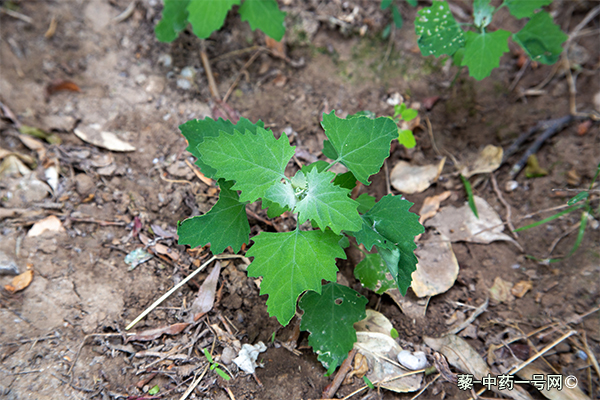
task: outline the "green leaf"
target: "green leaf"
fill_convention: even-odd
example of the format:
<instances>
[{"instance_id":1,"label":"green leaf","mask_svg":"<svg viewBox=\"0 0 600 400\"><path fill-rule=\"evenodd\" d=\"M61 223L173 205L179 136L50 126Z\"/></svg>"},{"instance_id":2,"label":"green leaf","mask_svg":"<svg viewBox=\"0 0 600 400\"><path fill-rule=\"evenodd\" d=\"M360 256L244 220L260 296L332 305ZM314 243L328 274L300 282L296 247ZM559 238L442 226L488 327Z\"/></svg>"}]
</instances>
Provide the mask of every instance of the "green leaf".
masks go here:
<instances>
[{"instance_id":1,"label":"green leaf","mask_svg":"<svg viewBox=\"0 0 600 400\"><path fill-rule=\"evenodd\" d=\"M406 0L407 3L413 7L416 7L418 3L418 0Z\"/></svg>"},{"instance_id":2,"label":"green leaf","mask_svg":"<svg viewBox=\"0 0 600 400\"><path fill-rule=\"evenodd\" d=\"M567 204L567 205L571 206L579 202L579 201L586 200L589 196L589 192L585 191L579 193L568 201Z\"/></svg>"},{"instance_id":3,"label":"green leaf","mask_svg":"<svg viewBox=\"0 0 600 400\"><path fill-rule=\"evenodd\" d=\"M355 200L359 203L358 210L359 213L363 214L369 211L376 203L376 198L365 193L363 193Z\"/></svg>"},{"instance_id":4,"label":"green leaf","mask_svg":"<svg viewBox=\"0 0 600 400\"><path fill-rule=\"evenodd\" d=\"M352 174L353 173L349 171L344 173L337 175L333 181L333 184L349 190L352 190L355 186L356 188L357 181L356 177Z\"/></svg>"},{"instance_id":5,"label":"green leaf","mask_svg":"<svg viewBox=\"0 0 600 400\"><path fill-rule=\"evenodd\" d=\"M376 118L376 114L374 112L367 110L362 110L364 111L360 111L354 114L349 115L345 118L348 119L354 118L356 117L363 116L367 117L371 119L375 119Z\"/></svg>"},{"instance_id":6,"label":"green leaf","mask_svg":"<svg viewBox=\"0 0 600 400\"><path fill-rule=\"evenodd\" d=\"M365 310L367 299L355 291L345 286L331 282L324 285L320 294L313 292L306 293L299 302L299 306L304 312L301 321L300 329L310 331L309 343L318 355L318 359L326 369L331 370L340 365L348 356L348 352L352 349L357 338L353 324L367 317Z\"/></svg>"},{"instance_id":7,"label":"green leaf","mask_svg":"<svg viewBox=\"0 0 600 400\"><path fill-rule=\"evenodd\" d=\"M363 378L363 380L367 386L371 389L373 389L375 388L372 382L364 375ZM410 1L412 0L408 0L406 1Z\"/></svg>"},{"instance_id":8,"label":"green leaf","mask_svg":"<svg viewBox=\"0 0 600 400\"><path fill-rule=\"evenodd\" d=\"M394 328L392 328L390 332L390 337L391 335L392 339L396 339L400 336L399 335L398 331Z\"/></svg>"},{"instance_id":9,"label":"green leaf","mask_svg":"<svg viewBox=\"0 0 600 400\"><path fill-rule=\"evenodd\" d=\"M267 306L269 314L276 317L283 326L287 325L296 312L296 300L303 291L310 290L321 293L321 279L335 281L337 269L335 258L346 259L345 253L339 245L340 236L334 234L330 231L302 231L298 230L290 232L280 233L262 232L253 238L254 244L246 253L246 257L254 257L253 261L248 268L248 276L253 277L263 276L260 294L268 294Z\"/></svg>"},{"instance_id":10,"label":"green leaf","mask_svg":"<svg viewBox=\"0 0 600 400\"><path fill-rule=\"evenodd\" d=\"M216 170L202 162L200 152L197 147L208 137L218 137L220 130L232 134L235 129L242 132L248 130L255 134L257 127L264 128L264 123L260 120L255 124L245 118L241 118L235 126L230 120L224 120L220 118L216 121L210 118L206 118L202 120L191 120L179 126L179 128L188 142L188 146L187 150L191 153L198 159L196 163L204 175L213 179Z\"/></svg>"},{"instance_id":11,"label":"green leaf","mask_svg":"<svg viewBox=\"0 0 600 400\"><path fill-rule=\"evenodd\" d=\"M489 75L493 69L499 66L500 57L504 53L509 51L507 40L511 33L504 30L498 30L494 32L477 33L470 31L466 33L467 40L466 40L464 56L462 63L463 66L468 66L470 76L478 80L481 80Z\"/></svg>"},{"instance_id":12,"label":"green leaf","mask_svg":"<svg viewBox=\"0 0 600 400\"><path fill-rule=\"evenodd\" d=\"M361 228L361 218L357 211L358 203L347 196L349 190L337 186L332 183L335 174L329 171L318 172L315 168L306 175L307 186L304 192L298 193L298 200L293 209L294 212L298 212L298 223L301 224L308 219L316 222L319 228L323 230L327 227L330 227L334 233L338 234L343 230L353 231ZM267 196L270 198L270 191Z\"/></svg>"},{"instance_id":13,"label":"green leaf","mask_svg":"<svg viewBox=\"0 0 600 400\"><path fill-rule=\"evenodd\" d=\"M405 103L401 103L401 104L394 105L394 113L393 117L396 118L397 116L402 114L407 108Z\"/></svg>"},{"instance_id":14,"label":"green leaf","mask_svg":"<svg viewBox=\"0 0 600 400\"><path fill-rule=\"evenodd\" d=\"M240 200L253 202L260 198L264 197L268 189L276 183L286 178L284 172L289 161L294 154L295 147L290 146L288 137L284 134L277 141L272 133L260 127L256 127L256 135L246 129L246 133L241 133L235 128L233 134L220 130L218 137L207 137L198 147L202 162L216 169L215 177L236 181L232 189L241 191Z\"/></svg>"},{"instance_id":15,"label":"green leaf","mask_svg":"<svg viewBox=\"0 0 600 400\"><path fill-rule=\"evenodd\" d=\"M403 120L407 121L407 122L412 120L417 117L418 113L418 111L409 107L401 112L402 118Z\"/></svg>"},{"instance_id":16,"label":"green leaf","mask_svg":"<svg viewBox=\"0 0 600 400\"><path fill-rule=\"evenodd\" d=\"M229 375L219 368L217 368L219 367L215 368L215 372L222 378L227 381L228 381L232 378Z\"/></svg>"},{"instance_id":17,"label":"green leaf","mask_svg":"<svg viewBox=\"0 0 600 400\"><path fill-rule=\"evenodd\" d=\"M494 7L489 4L491 0L474 0L473 6L474 8L474 21L475 25L479 28L483 28L487 26L491 23L495 9Z\"/></svg>"},{"instance_id":18,"label":"green leaf","mask_svg":"<svg viewBox=\"0 0 600 400\"><path fill-rule=\"evenodd\" d=\"M575 210L582 208L585 204L586 203L582 203L568 208L555 214L540 221L535 222L531 224L515 229L514 232L518 232L533 228L543 224L549 222Z\"/></svg>"},{"instance_id":19,"label":"green leaf","mask_svg":"<svg viewBox=\"0 0 600 400\"><path fill-rule=\"evenodd\" d=\"M553 22L551 16L546 12L539 12L533 16L523 28L517 33L513 35L513 40L523 48L533 61L537 61L543 64L554 64L559 58L562 51L562 45L568 37L566 34L561 31L560 27Z\"/></svg>"},{"instance_id":20,"label":"green leaf","mask_svg":"<svg viewBox=\"0 0 600 400\"><path fill-rule=\"evenodd\" d=\"M332 160L336 160L338 158L338 154L329 140L324 140L323 143L323 148L322 153L328 158Z\"/></svg>"},{"instance_id":21,"label":"green leaf","mask_svg":"<svg viewBox=\"0 0 600 400\"><path fill-rule=\"evenodd\" d=\"M400 198L400 196L386 195L373 208L363 215L363 225L361 231L348 233L355 237L358 243L363 243L369 251L375 245L382 258L386 263L392 276L397 283L402 294L404 295L411 282L411 274L416 268L417 261L414 251L416 247L414 240L415 236L424 232L424 228L418 221L418 216L408 210L414 204Z\"/></svg>"},{"instance_id":22,"label":"green leaf","mask_svg":"<svg viewBox=\"0 0 600 400\"><path fill-rule=\"evenodd\" d=\"M535 10L547 5L551 4L552 0L504 0L503 5L506 5L513 16L519 19L533 16Z\"/></svg>"},{"instance_id":23,"label":"green leaf","mask_svg":"<svg viewBox=\"0 0 600 400\"><path fill-rule=\"evenodd\" d=\"M206 347L205 349L204 347L203 352L209 363L213 364L213 359L210 353Z\"/></svg>"},{"instance_id":24,"label":"green leaf","mask_svg":"<svg viewBox=\"0 0 600 400\"><path fill-rule=\"evenodd\" d=\"M398 129L398 139L399 143L403 145L407 148L412 148L416 146L416 141L413 134L411 130L406 130Z\"/></svg>"},{"instance_id":25,"label":"green leaf","mask_svg":"<svg viewBox=\"0 0 600 400\"><path fill-rule=\"evenodd\" d=\"M438 57L444 54L451 55L455 53L458 49L464 46L464 34L462 30L452 14L447 3L443 1L433 1L433 5L418 11L418 16L415 22L415 31L418 37L419 35L418 44L423 56L434 55Z\"/></svg>"},{"instance_id":26,"label":"green leaf","mask_svg":"<svg viewBox=\"0 0 600 400\"><path fill-rule=\"evenodd\" d=\"M382 39L384 39L384 40L388 38L391 32L392 23L391 25L391 23L387 25L386 26L382 32Z\"/></svg>"},{"instance_id":27,"label":"green leaf","mask_svg":"<svg viewBox=\"0 0 600 400\"><path fill-rule=\"evenodd\" d=\"M454 66L461 67L462 65L462 61L464 57L464 53L465 49L466 48L462 47L456 51L452 56L453 64Z\"/></svg>"},{"instance_id":28,"label":"green leaf","mask_svg":"<svg viewBox=\"0 0 600 400\"><path fill-rule=\"evenodd\" d=\"M379 294L382 294L396 285L394 280L390 277L386 276L387 268L379 253L373 253L371 254L366 254L364 259L359 263L356 266L354 270L354 275L361 283L365 287Z\"/></svg>"},{"instance_id":29,"label":"green leaf","mask_svg":"<svg viewBox=\"0 0 600 400\"><path fill-rule=\"evenodd\" d=\"M148 392L149 395L155 395L159 393L160 389L159 385L155 385L155 386L149 389Z\"/></svg>"},{"instance_id":30,"label":"green leaf","mask_svg":"<svg viewBox=\"0 0 600 400\"><path fill-rule=\"evenodd\" d=\"M396 28L399 29L403 26L403 19L401 15L397 6L396 5L392 5L391 10L392 8L392 17Z\"/></svg>"},{"instance_id":31,"label":"green leaf","mask_svg":"<svg viewBox=\"0 0 600 400\"><path fill-rule=\"evenodd\" d=\"M466 193L468 198L468 203L470 208L478 220L479 218L477 208L475 203L471 185L467 178L465 178L461 173L460 178L465 188Z\"/></svg>"},{"instance_id":32,"label":"green leaf","mask_svg":"<svg viewBox=\"0 0 600 400\"><path fill-rule=\"evenodd\" d=\"M309 172L314 168L315 168L320 172L324 171L329 165L326 161L320 160L317 161L312 163L304 166L301 169L305 174Z\"/></svg>"},{"instance_id":33,"label":"green leaf","mask_svg":"<svg viewBox=\"0 0 600 400\"><path fill-rule=\"evenodd\" d=\"M386 9L391 5L393 0L382 0L380 6L381 10L385 10Z\"/></svg>"},{"instance_id":34,"label":"green leaf","mask_svg":"<svg viewBox=\"0 0 600 400\"><path fill-rule=\"evenodd\" d=\"M162 42L171 42L175 40L180 32L185 29L188 23L188 14L187 7L190 0L164 0L164 7L162 13L162 18L156 26L155 29L156 38Z\"/></svg>"},{"instance_id":35,"label":"green leaf","mask_svg":"<svg viewBox=\"0 0 600 400\"><path fill-rule=\"evenodd\" d=\"M282 207L277 203L264 198L262 200L262 209L267 209L267 214L268 218L275 218L283 214L285 212L290 210L286 207Z\"/></svg>"},{"instance_id":36,"label":"green leaf","mask_svg":"<svg viewBox=\"0 0 600 400\"><path fill-rule=\"evenodd\" d=\"M329 114L324 114L322 124L326 134L333 148L338 156L335 160L344 164L353 175L365 185L369 185L368 177L380 171L384 161L389 155L391 141L397 137L397 128L394 122L388 118L383 117L372 119L363 116L350 119L342 119L336 116L334 110Z\"/></svg>"},{"instance_id":37,"label":"green leaf","mask_svg":"<svg viewBox=\"0 0 600 400\"><path fill-rule=\"evenodd\" d=\"M239 13L242 21L248 21L252 30L259 29L272 39L279 41L283 38L285 31L284 23L285 13L279 10L276 0L245 0L241 7L239 9Z\"/></svg>"},{"instance_id":38,"label":"green leaf","mask_svg":"<svg viewBox=\"0 0 600 400\"><path fill-rule=\"evenodd\" d=\"M187 9L189 14L188 19L191 24L195 35L202 39L206 39L215 31L220 29L223 25L227 14L233 5L239 5L241 0L215 0L205 1L195 0L189 2Z\"/></svg>"},{"instance_id":39,"label":"green leaf","mask_svg":"<svg viewBox=\"0 0 600 400\"><path fill-rule=\"evenodd\" d=\"M249 242L250 227L248 221L244 203L240 202L237 192L231 189L233 182L220 180L218 183L221 188L220 196L216 204L205 215L189 218L178 224L179 245L188 244L193 248L211 243L212 254L220 254L230 245L236 254L241 248L242 244Z\"/></svg>"}]
</instances>

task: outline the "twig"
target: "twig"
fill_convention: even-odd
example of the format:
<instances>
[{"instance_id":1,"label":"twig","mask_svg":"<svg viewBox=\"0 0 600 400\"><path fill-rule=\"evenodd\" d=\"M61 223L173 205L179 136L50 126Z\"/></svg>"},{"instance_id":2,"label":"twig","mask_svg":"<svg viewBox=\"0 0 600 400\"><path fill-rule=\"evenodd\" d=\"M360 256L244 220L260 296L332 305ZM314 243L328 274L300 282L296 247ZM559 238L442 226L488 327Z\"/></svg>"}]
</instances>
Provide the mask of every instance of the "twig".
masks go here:
<instances>
[{"instance_id":1,"label":"twig","mask_svg":"<svg viewBox=\"0 0 600 400\"><path fill-rule=\"evenodd\" d=\"M591 350L588 343L587 338L585 331L583 333L583 341L587 355L591 362L598 376L599 378L600 376L600 367L596 358L594 354Z\"/></svg>"},{"instance_id":2,"label":"twig","mask_svg":"<svg viewBox=\"0 0 600 400\"><path fill-rule=\"evenodd\" d=\"M234 395L230 389L229 387L224 387L223 389L225 390L231 400L236 400Z\"/></svg>"},{"instance_id":3,"label":"twig","mask_svg":"<svg viewBox=\"0 0 600 400\"><path fill-rule=\"evenodd\" d=\"M201 47L200 54L202 63L204 67L208 82L210 91L214 99L220 100L220 96L218 90L211 68L206 52L206 45L204 39L201 42Z\"/></svg>"},{"instance_id":4,"label":"twig","mask_svg":"<svg viewBox=\"0 0 600 400\"><path fill-rule=\"evenodd\" d=\"M551 253L552 253L557 245L560 241L561 240L569 235L580 227L581 223L581 221L571 227L564 233L558 237L554 239L554 240L550 246L547 251L548 256L545 258L550 258Z\"/></svg>"},{"instance_id":5,"label":"twig","mask_svg":"<svg viewBox=\"0 0 600 400\"><path fill-rule=\"evenodd\" d=\"M204 183L209 186L213 186L214 182L213 180L207 177L192 164L191 164L187 158L186 157L185 162L188 166L198 178L199 179Z\"/></svg>"},{"instance_id":6,"label":"twig","mask_svg":"<svg viewBox=\"0 0 600 400\"><path fill-rule=\"evenodd\" d=\"M195 379L181 397L180 400L185 400L197 386L203 378L210 366L210 364L207 364L203 371L198 378Z\"/></svg>"},{"instance_id":7,"label":"twig","mask_svg":"<svg viewBox=\"0 0 600 400\"><path fill-rule=\"evenodd\" d=\"M516 240L518 240L518 235L515 231L515 228L511 221L512 211L511 207L503 197L500 190L499 190L497 182L494 174L492 172L491 176L491 180L493 189L497 196L499 200L504 206L506 209L506 223L510 230Z\"/></svg>"},{"instance_id":8,"label":"twig","mask_svg":"<svg viewBox=\"0 0 600 400\"><path fill-rule=\"evenodd\" d=\"M130 2L130 3L124 11L117 16L112 19L113 23L117 24L124 21L130 17L133 13L134 12L137 1L138 0L134 0Z\"/></svg>"},{"instance_id":9,"label":"twig","mask_svg":"<svg viewBox=\"0 0 600 400\"><path fill-rule=\"evenodd\" d=\"M216 260L221 259L234 258L226 255L224 256L213 256L206 262L199 267L162 296L150 306L125 328L125 330L129 330L165 300L177 290L184 285L196 275L207 267L211 263Z\"/></svg>"},{"instance_id":10,"label":"twig","mask_svg":"<svg viewBox=\"0 0 600 400\"><path fill-rule=\"evenodd\" d=\"M329 399L333 397L338 389L341 385L347 374L352 368L352 362L357 352L356 347L349 352L348 357L344 361L339 369L332 382L328 385L327 385L322 394L322 398Z\"/></svg>"},{"instance_id":11,"label":"twig","mask_svg":"<svg viewBox=\"0 0 600 400\"><path fill-rule=\"evenodd\" d=\"M93 218L81 218L69 217L69 219L76 222L91 223L99 224L101 226L123 226L128 225L123 221L108 221L96 220Z\"/></svg>"},{"instance_id":12,"label":"twig","mask_svg":"<svg viewBox=\"0 0 600 400\"><path fill-rule=\"evenodd\" d=\"M74 368L78 359L80 355L81 351L85 344L87 339L91 337L118 337L122 338L124 336L120 334L110 333L104 334L89 334L85 336L80 345L73 360L67 373L70 375L70 379L68 383L70 386L75 388L79 390L83 390L82 389L75 387L73 383L74 377Z\"/></svg>"},{"instance_id":13,"label":"twig","mask_svg":"<svg viewBox=\"0 0 600 400\"><path fill-rule=\"evenodd\" d=\"M507 374L511 375L515 374L526 366L530 364L538 358L563 341L569 337L578 333L575 331L570 331L565 334L544 348L538 353L534 356L531 357L526 361L515 369L511 369Z\"/></svg>"},{"instance_id":14,"label":"twig","mask_svg":"<svg viewBox=\"0 0 600 400\"><path fill-rule=\"evenodd\" d=\"M263 47L258 45L254 45L246 48L235 50L229 52L216 57L211 60L213 63L227 58L240 55L245 53L254 51L255 50L264 49Z\"/></svg>"},{"instance_id":15,"label":"twig","mask_svg":"<svg viewBox=\"0 0 600 400\"><path fill-rule=\"evenodd\" d=\"M512 92L515 88L520 80L524 74L525 71L530 64L532 60L528 59L527 60L523 65L515 77L515 78L512 83L508 90L510 92Z\"/></svg>"},{"instance_id":16,"label":"twig","mask_svg":"<svg viewBox=\"0 0 600 400\"><path fill-rule=\"evenodd\" d=\"M27 343L43 341L53 339L61 339L60 335L56 335L49 336L39 337L41 338L23 339L18 341L5 343L0 343L0 347Z\"/></svg>"},{"instance_id":17,"label":"twig","mask_svg":"<svg viewBox=\"0 0 600 400\"><path fill-rule=\"evenodd\" d=\"M386 186L387 194L391 194L392 193L391 190L390 182L389 171L387 164L387 160L384 160L384 170L386 182Z\"/></svg>"},{"instance_id":18,"label":"twig","mask_svg":"<svg viewBox=\"0 0 600 400\"><path fill-rule=\"evenodd\" d=\"M395 380L400 379L404 377L419 374L425 372L425 369L422 369L418 370L412 371L381 380L382 381L376 381L372 382L373 385L377 385L383 383L389 382ZM342 400L346 400L364 390L369 388L370 387L366 385L356 390L343 398Z\"/></svg>"},{"instance_id":19,"label":"twig","mask_svg":"<svg viewBox=\"0 0 600 400\"><path fill-rule=\"evenodd\" d=\"M528 158L539 150L543 143L555 134L560 131L574 119L574 115L567 115L567 116L554 120L552 125L545 130L525 152L521 158L511 169L508 176L512 179L521 171L527 162Z\"/></svg>"},{"instance_id":20,"label":"twig","mask_svg":"<svg viewBox=\"0 0 600 400\"><path fill-rule=\"evenodd\" d=\"M411 400L415 400L417 398L432 384L439 379L441 375L439 373L438 375L424 386L416 395L411 398Z\"/></svg>"},{"instance_id":21,"label":"twig","mask_svg":"<svg viewBox=\"0 0 600 400\"><path fill-rule=\"evenodd\" d=\"M229 88L222 100L224 102L226 102L233 91L234 89L237 85L242 75L256 59L261 53L261 51L259 48L251 57L240 70L231 86Z\"/></svg>"},{"instance_id":22,"label":"twig","mask_svg":"<svg viewBox=\"0 0 600 400\"><path fill-rule=\"evenodd\" d=\"M461 331L474 321L475 319L487 309L489 302L489 298L486 298L485 302L480 306L464 321L461 324L454 328L448 331L447 334L456 334Z\"/></svg>"},{"instance_id":23,"label":"twig","mask_svg":"<svg viewBox=\"0 0 600 400\"><path fill-rule=\"evenodd\" d=\"M600 6L596 6L594 9L590 10L584 19L569 33L569 37L566 44L565 48L570 45L570 42L577 36L578 32L594 18L600 13Z\"/></svg>"},{"instance_id":24,"label":"twig","mask_svg":"<svg viewBox=\"0 0 600 400\"><path fill-rule=\"evenodd\" d=\"M432 126L428 116L426 116L425 120L427 124L428 130L429 135L432 143L433 148L437 155L441 157L441 154L437 147L433 134L432 130Z\"/></svg>"},{"instance_id":25,"label":"twig","mask_svg":"<svg viewBox=\"0 0 600 400\"><path fill-rule=\"evenodd\" d=\"M14 18L19 19L29 24L33 24L33 20L31 17L9 9L4 7L0 7L0 11Z\"/></svg>"}]
</instances>

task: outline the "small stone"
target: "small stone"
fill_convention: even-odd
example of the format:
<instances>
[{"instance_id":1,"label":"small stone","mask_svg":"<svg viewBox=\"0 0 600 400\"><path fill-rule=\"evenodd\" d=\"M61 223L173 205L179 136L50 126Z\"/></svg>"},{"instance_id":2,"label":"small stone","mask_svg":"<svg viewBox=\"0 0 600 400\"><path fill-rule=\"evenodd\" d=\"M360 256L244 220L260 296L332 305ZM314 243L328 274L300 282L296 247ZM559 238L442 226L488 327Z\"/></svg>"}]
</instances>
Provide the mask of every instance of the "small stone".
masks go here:
<instances>
[{"instance_id":1,"label":"small stone","mask_svg":"<svg viewBox=\"0 0 600 400\"><path fill-rule=\"evenodd\" d=\"M147 76L144 74L137 74L135 78L135 82L139 85L141 85L147 80Z\"/></svg>"},{"instance_id":2,"label":"small stone","mask_svg":"<svg viewBox=\"0 0 600 400\"><path fill-rule=\"evenodd\" d=\"M518 182L513 180L510 180L505 183L505 188L504 188L506 192L511 192L515 190L519 186Z\"/></svg>"},{"instance_id":3,"label":"small stone","mask_svg":"<svg viewBox=\"0 0 600 400\"><path fill-rule=\"evenodd\" d=\"M185 79L181 78L182 79L177 79L177 86L182 89L184 90L188 90L191 89L192 85L191 82Z\"/></svg>"},{"instance_id":4,"label":"small stone","mask_svg":"<svg viewBox=\"0 0 600 400\"><path fill-rule=\"evenodd\" d=\"M403 350L398 354L397 358L400 364L410 370L417 370L425 368L427 365L427 361L425 353L421 351L418 351L413 353L407 350Z\"/></svg>"},{"instance_id":5,"label":"small stone","mask_svg":"<svg viewBox=\"0 0 600 400\"><path fill-rule=\"evenodd\" d=\"M157 76L150 76L148 79L145 89L148 93L158 94L163 92L165 88L165 80L163 77Z\"/></svg>"},{"instance_id":6,"label":"small stone","mask_svg":"<svg viewBox=\"0 0 600 400\"><path fill-rule=\"evenodd\" d=\"M95 186L94 181L87 175L82 173L75 176L75 180L76 188L77 193L83 196L90 194L93 190Z\"/></svg>"},{"instance_id":7,"label":"small stone","mask_svg":"<svg viewBox=\"0 0 600 400\"><path fill-rule=\"evenodd\" d=\"M71 131L74 127L76 122L74 118L70 116L50 115L42 117L42 124L45 130L48 131L56 130L59 131Z\"/></svg>"},{"instance_id":8,"label":"small stone","mask_svg":"<svg viewBox=\"0 0 600 400\"><path fill-rule=\"evenodd\" d=\"M161 64L166 67L171 67L172 63L172 57L168 54L163 54L159 57L158 62L160 64Z\"/></svg>"},{"instance_id":9,"label":"small stone","mask_svg":"<svg viewBox=\"0 0 600 400\"><path fill-rule=\"evenodd\" d=\"M230 347L225 347L221 356L221 361L223 364L228 365L232 363L233 359L237 357L237 355L234 349Z\"/></svg>"},{"instance_id":10,"label":"small stone","mask_svg":"<svg viewBox=\"0 0 600 400\"><path fill-rule=\"evenodd\" d=\"M597 92L594 97L593 100L594 106L596 110L600 112L600 92Z\"/></svg>"}]
</instances>

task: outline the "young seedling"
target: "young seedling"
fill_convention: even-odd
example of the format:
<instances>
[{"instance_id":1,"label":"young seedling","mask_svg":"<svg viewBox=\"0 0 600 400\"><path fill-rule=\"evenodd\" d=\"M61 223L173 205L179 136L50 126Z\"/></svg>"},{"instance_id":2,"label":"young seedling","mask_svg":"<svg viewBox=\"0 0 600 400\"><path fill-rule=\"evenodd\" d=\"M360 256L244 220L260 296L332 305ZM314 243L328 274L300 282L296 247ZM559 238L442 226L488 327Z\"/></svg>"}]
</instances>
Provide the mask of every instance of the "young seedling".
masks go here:
<instances>
[{"instance_id":1,"label":"young seedling","mask_svg":"<svg viewBox=\"0 0 600 400\"><path fill-rule=\"evenodd\" d=\"M162 18L155 28L155 33L158 40L162 42L173 42L181 32L187 27L188 22L192 24L193 33L201 39L206 39L215 31L220 29L224 24L227 14L234 5L240 5L241 0L164 0L164 7L162 13ZM280 11L275 0L245 0L238 10L242 21L248 21L252 30L259 29L267 35L277 41L281 40L285 32L284 21L285 13Z\"/></svg>"},{"instance_id":2,"label":"young seedling","mask_svg":"<svg viewBox=\"0 0 600 400\"><path fill-rule=\"evenodd\" d=\"M205 356L210 364L210 370L212 370L216 373L221 377L227 381L228 381L232 378L229 375L219 368L219 364L213 360L213 359L210 353L207 348L204 348L203 351Z\"/></svg>"},{"instance_id":3,"label":"young seedling","mask_svg":"<svg viewBox=\"0 0 600 400\"><path fill-rule=\"evenodd\" d=\"M434 0L432 6L421 9L415 20L415 28L421 53L425 56L433 55L437 57L447 55L452 57L455 65L468 67L470 76L478 80L488 77L492 70L499 66L500 57L509 50L507 42L509 37L524 50L532 60L545 64L553 64L558 60L562 50L562 45L568 37L553 21L551 15L540 9L553 1L551 0L504 0L497 9L490 4L490 0L473 0L473 23L469 25L473 30L464 31L451 12L447 2ZM526 18L530 19L523 28L511 36L511 32L499 29L492 32L488 28L496 12L503 7L507 8L511 15L518 19Z\"/></svg>"},{"instance_id":4,"label":"young seedling","mask_svg":"<svg viewBox=\"0 0 600 400\"><path fill-rule=\"evenodd\" d=\"M403 20L398 4L392 0L382 0L380 6L382 10L390 9L392 14L392 18L393 22L387 25L384 29L382 33L382 38L387 39L390 35L392 29L392 25L397 29L401 29L403 25ZM406 3L415 8L417 4L417 0L406 0Z\"/></svg>"},{"instance_id":5,"label":"young seedling","mask_svg":"<svg viewBox=\"0 0 600 400\"><path fill-rule=\"evenodd\" d=\"M220 197L211 210L203 215L190 218L178 224L179 243L197 247L210 243L213 254L222 253L229 245L235 253L251 240L246 205L260 200L270 219L287 212L294 214L297 221L296 228L289 232L262 232L252 238L253 244L245 254L253 260L247 270L249 277L263 277L260 294L268 294L267 306L269 314L276 317L282 325L287 325L296 313L297 304L303 312L300 328L310 332L309 343L318 354L318 358L330 374L344 360L356 341L354 323L366 317L365 308L368 300L352 289L336 283L336 259L346 259L344 249L350 245L349 238L367 248L369 268L363 268L359 278L365 286L397 287L404 296L411 283L411 274L416 268L414 237L424 231L416 215L409 211L412 204L399 196L387 195L378 201L365 193L354 200L349 195L358 182L369 185L369 177L379 172L390 151L390 143L398 137L398 127L392 119L383 117L373 119L363 115L356 115L340 118L333 112L323 115L322 125L328 139L324 141L323 153L333 162L320 161L304 166L292 176L285 175L286 167L296 152L284 133L278 139L259 121L255 124L243 118L235 125L229 121L206 119L189 121L179 127L189 143L188 151L198 158L196 164L205 176L215 179L220 187ZM339 163L346 167L348 172L335 175L330 168Z\"/></svg>"},{"instance_id":6,"label":"young seedling","mask_svg":"<svg viewBox=\"0 0 600 400\"><path fill-rule=\"evenodd\" d=\"M574 244L570 251L565 257L559 258L554 258L538 259L534 257L530 257L545 264L548 264L560 261L573 255L579 247L583 239L588 220L592 214L597 217L600 212L600 208L594 211L591 205L590 193L593 189L594 184L600 174L600 164L598 164L597 170L588 189L579 193L567 202L567 208L555 214L544 219L516 229L513 231L518 232L533 228L542 225L565 215L576 210L583 209L580 220L578 230L578 234ZM557 241L553 244L556 245Z\"/></svg>"}]
</instances>

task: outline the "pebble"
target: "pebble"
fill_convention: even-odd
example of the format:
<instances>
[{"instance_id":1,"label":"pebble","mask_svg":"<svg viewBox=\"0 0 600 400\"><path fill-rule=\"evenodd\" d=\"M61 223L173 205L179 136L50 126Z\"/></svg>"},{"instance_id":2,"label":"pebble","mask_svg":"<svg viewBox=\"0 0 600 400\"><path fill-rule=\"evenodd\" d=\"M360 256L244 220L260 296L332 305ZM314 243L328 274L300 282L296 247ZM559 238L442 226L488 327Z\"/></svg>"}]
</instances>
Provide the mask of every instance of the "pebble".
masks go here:
<instances>
[{"instance_id":1,"label":"pebble","mask_svg":"<svg viewBox=\"0 0 600 400\"><path fill-rule=\"evenodd\" d=\"M171 67L172 63L172 57L168 54L163 54L159 57L158 62L160 64L161 64L165 67Z\"/></svg>"},{"instance_id":2,"label":"pebble","mask_svg":"<svg viewBox=\"0 0 600 400\"><path fill-rule=\"evenodd\" d=\"M147 83L145 87L146 92L156 94L162 93L164 91L165 87L165 80L163 77L157 76L150 76L147 81Z\"/></svg>"},{"instance_id":3,"label":"pebble","mask_svg":"<svg viewBox=\"0 0 600 400\"><path fill-rule=\"evenodd\" d=\"M425 368L427 365L427 361L425 353L421 351L418 351L413 353L407 350L402 350L397 356L399 363L410 370L417 370Z\"/></svg>"},{"instance_id":4,"label":"pebble","mask_svg":"<svg viewBox=\"0 0 600 400\"><path fill-rule=\"evenodd\" d=\"M519 185L518 182L517 182L513 180L510 180L505 183L505 191L507 192L511 192L515 190Z\"/></svg>"},{"instance_id":5,"label":"pebble","mask_svg":"<svg viewBox=\"0 0 600 400\"><path fill-rule=\"evenodd\" d=\"M87 174L80 173L75 176L76 191L79 195L84 196L88 194L92 191L95 186L93 181Z\"/></svg>"},{"instance_id":6,"label":"pebble","mask_svg":"<svg viewBox=\"0 0 600 400\"><path fill-rule=\"evenodd\" d=\"M181 79L177 79L177 86L182 89L184 90L188 90L191 89L192 85L191 82L186 79L180 78Z\"/></svg>"},{"instance_id":7,"label":"pebble","mask_svg":"<svg viewBox=\"0 0 600 400\"><path fill-rule=\"evenodd\" d=\"M237 357L235 350L230 347L225 347L222 353L221 358L221 362L226 365L228 365L232 363L233 359Z\"/></svg>"}]
</instances>

